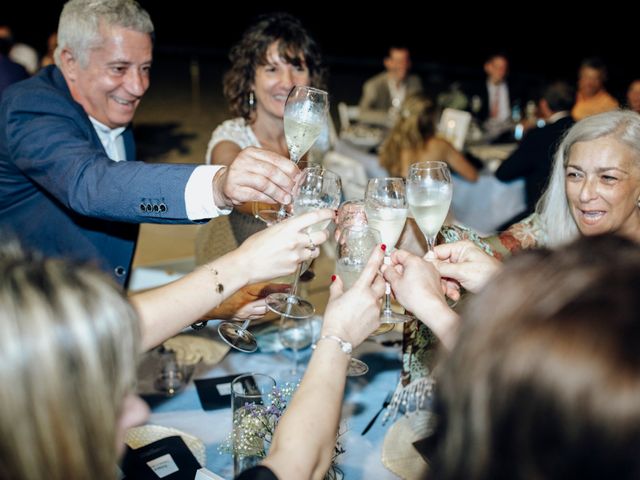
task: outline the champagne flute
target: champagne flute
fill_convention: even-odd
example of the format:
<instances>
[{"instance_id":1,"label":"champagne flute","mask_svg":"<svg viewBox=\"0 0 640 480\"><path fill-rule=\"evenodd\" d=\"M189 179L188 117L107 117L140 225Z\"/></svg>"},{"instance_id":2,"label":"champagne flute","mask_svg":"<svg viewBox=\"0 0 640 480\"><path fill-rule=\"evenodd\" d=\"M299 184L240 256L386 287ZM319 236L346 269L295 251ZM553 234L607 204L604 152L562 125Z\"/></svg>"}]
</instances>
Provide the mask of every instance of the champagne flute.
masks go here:
<instances>
[{"instance_id":1,"label":"champagne flute","mask_svg":"<svg viewBox=\"0 0 640 480\"><path fill-rule=\"evenodd\" d=\"M295 318L288 316L282 316L280 320L278 333L280 341L285 348L289 348L293 350L293 365L290 373L295 376L298 374L298 351L310 345L312 341L313 333L311 323L309 317L303 318Z\"/></svg>"},{"instance_id":2,"label":"champagne flute","mask_svg":"<svg viewBox=\"0 0 640 480\"><path fill-rule=\"evenodd\" d=\"M338 209L336 221L335 238L336 242L338 242L342 231L350 227L364 226L368 225L364 204L364 200L361 199L357 200L351 200L343 202ZM387 333L394 329L394 324L386 323L381 325L369 336L377 336Z\"/></svg>"},{"instance_id":3,"label":"champagne flute","mask_svg":"<svg viewBox=\"0 0 640 480\"><path fill-rule=\"evenodd\" d=\"M337 209L341 196L341 184L339 176L335 173L318 166L313 166L304 170L294 189L293 211L294 215L306 213L313 210L324 208ZM293 318L308 318L316 311L312 304L297 295L297 289L304 262L301 262L296 273L290 293L275 293L268 295L266 300L267 306L270 310L280 315ZM327 220L310 226L305 230L308 234L322 230L327 227L331 220Z\"/></svg>"},{"instance_id":4,"label":"champagne flute","mask_svg":"<svg viewBox=\"0 0 640 480\"><path fill-rule=\"evenodd\" d=\"M368 225L379 231L383 242L387 248L385 252L385 263L390 265L390 257L391 251L395 246L401 234L406 221L408 210L405 191L404 178L375 178L369 180L365 193L365 209ZM404 323L413 317L394 312L391 308L391 287L387 281L384 306L381 315L381 323Z\"/></svg>"},{"instance_id":5,"label":"champagne flute","mask_svg":"<svg viewBox=\"0 0 640 480\"><path fill-rule=\"evenodd\" d=\"M342 229L338 241L336 267L336 274L340 276L345 290L350 289L360 276L366 265L373 251L380 242L380 235L378 231L366 225L357 225ZM347 376L358 376L363 375L368 372L369 368L366 363L358 359L351 357L347 372Z\"/></svg>"},{"instance_id":6,"label":"champagne flute","mask_svg":"<svg viewBox=\"0 0 640 480\"><path fill-rule=\"evenodd\" d=\"M428 256L435 258L434 248L437 235L447 215L452 197L452 184L450 172L446 162L422 162L410 165L407 181L407 195L410 209L417 224L427 240L428 248Z\"/></svg>"},{"instance_id":7,"label":"champagne flute","mask_svg":"<svg viewBox=\"0 0 640 480\"><path fill-rule=\"evenodd\" d=\"M326 91L307 86L294 86L287 97L284 112L284 130L291 161L297 164L318 138L327 122L328 102L328 95ZM287 214L285 205L281 205L279 210L263 210L258 213L258 218L269 224L278 222L286 218Z\"/></svg>"}]
</instances>

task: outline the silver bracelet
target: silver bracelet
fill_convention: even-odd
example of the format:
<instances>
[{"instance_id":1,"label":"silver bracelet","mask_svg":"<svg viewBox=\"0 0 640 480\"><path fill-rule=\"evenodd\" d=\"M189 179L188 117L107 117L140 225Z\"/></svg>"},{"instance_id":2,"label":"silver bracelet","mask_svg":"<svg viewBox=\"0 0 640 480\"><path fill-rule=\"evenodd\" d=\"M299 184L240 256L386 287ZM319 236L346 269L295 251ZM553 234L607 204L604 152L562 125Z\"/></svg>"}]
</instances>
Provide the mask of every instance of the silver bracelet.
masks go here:
<instances>
[{"instance_id":1,"label":"silver bracelet","mask_svg":"<svg viewBox=\"0 0 640 480\"><path fill-rule=\"evenodd\" d=\"M338 336L330 335L322 335L312 347L315 350L317 343L323 340L327 339L335 341L339 343L341 349L345 354L349 355L352 353L353 347L351 343L345 341Z\"/></svg>"}]
</instances>

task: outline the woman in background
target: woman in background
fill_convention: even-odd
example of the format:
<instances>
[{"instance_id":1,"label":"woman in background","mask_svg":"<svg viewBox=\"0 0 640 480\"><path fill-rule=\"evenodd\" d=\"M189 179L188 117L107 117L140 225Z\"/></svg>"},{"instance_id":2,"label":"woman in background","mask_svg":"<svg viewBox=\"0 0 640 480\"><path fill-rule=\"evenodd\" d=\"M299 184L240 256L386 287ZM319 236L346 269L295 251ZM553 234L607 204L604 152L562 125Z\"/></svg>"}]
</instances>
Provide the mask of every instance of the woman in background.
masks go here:
<instances>
[{"instance_id":1,"label":"woman in background","mask_svg":"<svg viewBox=\"0 0 640 480\"><path fill-rule=\"evenodd\" d=\"M391 176L407 177L410 164L427 161L442 161L448 164L452 171L459 174L463 178L472 182L477 181L478 173L474 166L457 150L447 140L436 136L436 119L438 112L433 102L429 99L422 96L413 96L406 99L400 111L399 117L380 149L379 155L381 165L386 168Z\"/></svg>"}]
</instances>

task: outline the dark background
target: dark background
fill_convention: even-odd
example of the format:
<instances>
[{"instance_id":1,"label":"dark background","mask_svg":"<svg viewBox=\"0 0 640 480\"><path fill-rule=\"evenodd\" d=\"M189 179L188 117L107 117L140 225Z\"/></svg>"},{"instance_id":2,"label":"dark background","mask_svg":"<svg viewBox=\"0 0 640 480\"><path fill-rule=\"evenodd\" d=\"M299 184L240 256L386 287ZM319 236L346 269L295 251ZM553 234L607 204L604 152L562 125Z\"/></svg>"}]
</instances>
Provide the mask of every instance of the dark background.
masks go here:
<instances>
[{"instance_id":1,"label":"dark background","mask_svg":"<svg viewBox=\"0 0 640 480\"><path fill-rule=\"evenodd\" d=\"M604 59L610 70L609 89L621 99L630 80L640 77L640 16L635 2L599 4L589 11L583 4L565 6L561 3L535 3L514 2L502 5L488 2L468 4L443 0L437 2L345 2L303 1L248 3L244 0L215 2L184 0L177 2L162 2L158 0L141 0L141 4L149 11L156 27L158 59L167 54L199 57L222 63L226 61L226 53L257 14L280 10L287 11L299 17L321 45L331 71L339 75L353 71L365 77L382 69L381 60L390 44L405 44L411 49L415 71L423 76L426 84L433 82L437 90L456 79L482 78L482 63L489 52L502 51L510 57L512 76L539 82L561 78L573 83L579 62L584 57L596 55ZM30 44L40 51L44 50L48 34L56 29L58 16L64 2L55 0L46 2L24 2L17 6L7 5L0 8L0 20L13 26L17 40Z\"/></svg>"}]
</instances>

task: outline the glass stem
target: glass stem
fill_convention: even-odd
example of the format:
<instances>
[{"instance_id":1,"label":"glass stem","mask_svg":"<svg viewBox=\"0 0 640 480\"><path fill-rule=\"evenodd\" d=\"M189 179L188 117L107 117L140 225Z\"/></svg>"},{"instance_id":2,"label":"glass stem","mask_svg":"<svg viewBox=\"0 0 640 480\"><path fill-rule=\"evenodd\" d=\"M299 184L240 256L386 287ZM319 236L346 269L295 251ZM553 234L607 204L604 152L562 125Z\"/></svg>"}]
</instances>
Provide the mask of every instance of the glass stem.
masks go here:
<instances>
[{"instance_id":1,"label":"glass stem","mask_svg":"<svg viewBox=\"0 0 640 480\"><path fill-rule=\"evenodd\" d=\"M297 295L296 295L298 287L300 275L302 274L303 261L298 266L295 276L294 282L287 298L287 304L285 309L285 313L283 314L285 317L290 316L293 304L297 303Z\"/></svg>"},{"instance_id":2,"label":"glass stem","mask_svg":"<svg viewBox=\"0 0 640 480\"><path fill-rule=\"evenodd\" d=\"M292 371L295 375L297 373L298 367L298 350L299 349L295 348L293 350L293 367Z\"/></svg>"},{"instance_id":3,"label":"glass stem","mask_svg":"<svg viewBox=\"0 0 640 480\"><path fill-rule=\"evenodd\" d=\"M277 222L284 220L287 216L286 208L285 204L280 204L280 207L277 213ZM299 160L300 159L293 157L295 156L290 155L290 159L293 163L297 165Z\"/></svg>"},{"instance_id":4,"label":"glass stem","mask_svg":"<svg viewBox=\"0 0 640 480\"><path fill-rule=\"evenodd\" d=\"M277 221L279 222L285 219L287 215L286 208L284 204L281 204L279 209L277 213Z\"/></svg>"},{"instance_id":5,"label":"glass stem","mask_svg":"<svg viewBox=\"0 0 640 480\"><path fill-rule=\"evenodd\" d=\"M430 258L436 258L435 252L434 249L436 240L436 236L426 236L427 244L428 248L427 252L427 256Z\"/></svg>"},{"instance_id":6,"label":"glass stem","mask_svg":"<svg viewBox=\"0 0 640 480\"><path fill-rule=\"evenodd\" d=\"M298 266L295 276L291 291L290 292L290 296L295 296L297 293L298 286L299 284L299 280L302 273L302 269L304 262L301 262Z\"/></svg>"},{"instance_id":7,"label":"glass stem","mask_svg":"<svg viewBox=\"0 0 640 480\"><path fill-rule=\"evenodd\" d=\"M391 287L389 283L385 281L385 298L383 311L387 312L391 312ZM387 266L391 264L390 253L386 252L385 251L384 262Z\"/></svg>"},{"instance_id":8,"label":"glass stem","mask_svg":"<svg viewBox=\"0 0 640 480\"><path fill-rule=\"evenodd\" d=\"M241 332L245 332L247 329L251 321L251 319L246 319L243 323L239 330Z\"/></svg>"}]
</instances>

